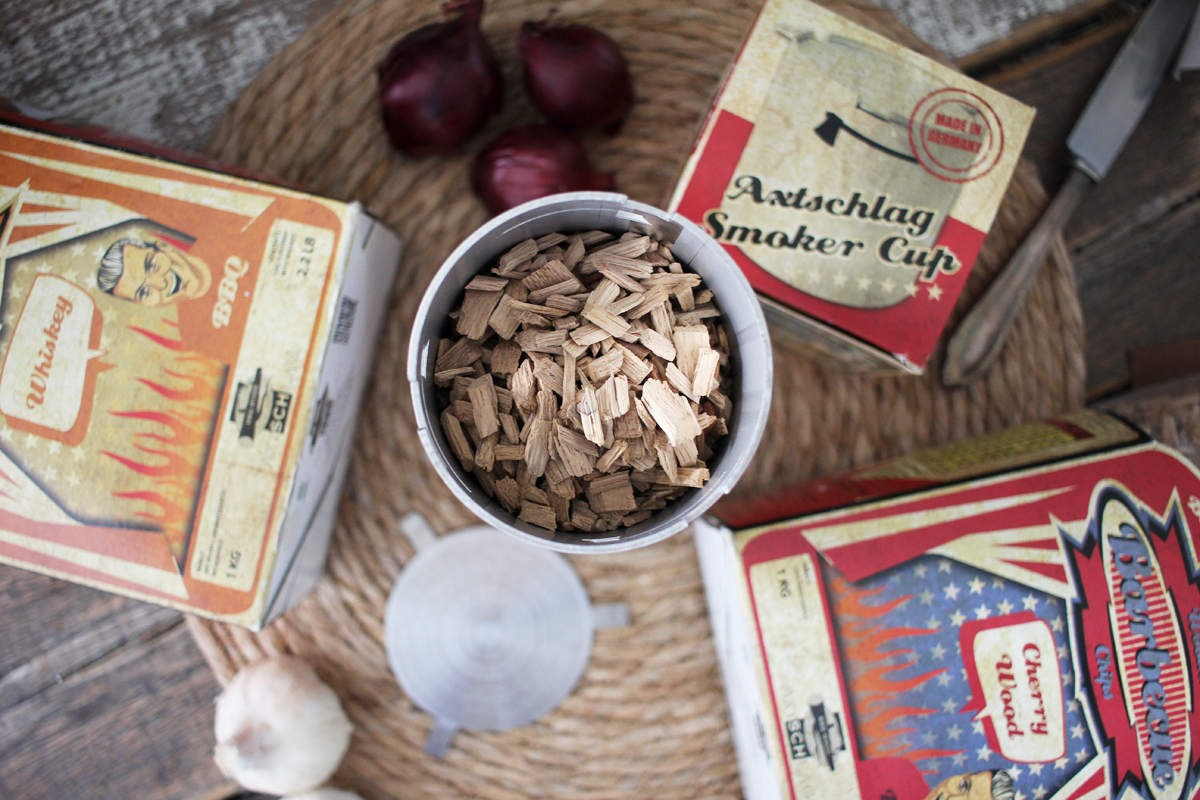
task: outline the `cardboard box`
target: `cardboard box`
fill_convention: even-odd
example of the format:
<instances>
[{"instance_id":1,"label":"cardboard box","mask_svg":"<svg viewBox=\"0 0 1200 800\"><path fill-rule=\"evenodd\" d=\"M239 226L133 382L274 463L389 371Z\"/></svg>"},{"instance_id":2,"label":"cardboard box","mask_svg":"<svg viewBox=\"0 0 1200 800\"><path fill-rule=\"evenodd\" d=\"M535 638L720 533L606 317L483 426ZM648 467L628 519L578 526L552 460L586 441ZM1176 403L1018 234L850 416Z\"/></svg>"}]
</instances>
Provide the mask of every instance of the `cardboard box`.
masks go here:
<instances>
[{"instance_id":1,"label":"cardboard box","mask_svg":"<svg viewBox=\"0 0 1200 800\"><path fill-rule=\"evenodd\" d=\"M359 206L44 132L47 126L6 113L0 124L0 409L0 562L257 629L304 596L321 574L351 448L355 421L401 249L400 239Z\"/></svg>"},{"instance_id":2,"label":"cardboard box","mask_svg":"<svg viewBox=\"0 0 1200 800\"><path fill-rule=\"evenodd\" d=\"M1179 455L1106 414L1082 412L814 482L794 492L716 507L728 525L702 524L696 536L715 636L729 699L739 763L747 799L825 797L901 800L962 796L986 800L1193 797L1197 776L1196 642L1200 640L1197 534L1200 529L1200 472Z\"/></svg>"},{"instance_id":3,"label":"cardboard box","mask_svg":"<svg viewBox=\"0 0 1200 800\"><path fill-rule=\"evenodd\" d=\"M767 0L727 75L667 208L703 225L731 253L761 297L768 320L778 330L856 370L922 372L940 336L1010 181L1034 114L1034 110L805 0Z\"/></svg>"}]
</instances>

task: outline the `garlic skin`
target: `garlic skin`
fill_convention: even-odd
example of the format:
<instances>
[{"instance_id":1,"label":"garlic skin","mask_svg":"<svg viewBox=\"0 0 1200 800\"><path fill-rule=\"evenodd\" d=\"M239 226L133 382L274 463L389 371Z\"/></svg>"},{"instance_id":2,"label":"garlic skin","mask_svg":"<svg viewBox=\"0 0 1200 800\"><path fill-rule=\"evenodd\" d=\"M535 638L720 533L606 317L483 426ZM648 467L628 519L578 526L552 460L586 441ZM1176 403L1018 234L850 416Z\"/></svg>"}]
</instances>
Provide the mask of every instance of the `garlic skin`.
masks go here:
<instances>
[{"instance_id":1,"label":"garlic skin","mask_svg":"<svg viewBox=\"0 0 1200 800\"><path fill-rule=\"evenodd\" d=\"M329 788L321 788L299 794L285 796L282 800L363 800L358 794L349 791Z\"/></svg>"},{"instance_id":2,"label":"garlic skin","mask_svg":"<svg viewBox=\"0 0 1200 800\"><path fill-rule=\"evenodd\" d=\"M275 656L241 669L216 701L215 733L217 742L214 758L221 771L247 789L270 794L283 795L307 791L320 786L334 773L348 749L352 728L337 696L304 661L290 656Z\"/></svg>"}]
</instances>

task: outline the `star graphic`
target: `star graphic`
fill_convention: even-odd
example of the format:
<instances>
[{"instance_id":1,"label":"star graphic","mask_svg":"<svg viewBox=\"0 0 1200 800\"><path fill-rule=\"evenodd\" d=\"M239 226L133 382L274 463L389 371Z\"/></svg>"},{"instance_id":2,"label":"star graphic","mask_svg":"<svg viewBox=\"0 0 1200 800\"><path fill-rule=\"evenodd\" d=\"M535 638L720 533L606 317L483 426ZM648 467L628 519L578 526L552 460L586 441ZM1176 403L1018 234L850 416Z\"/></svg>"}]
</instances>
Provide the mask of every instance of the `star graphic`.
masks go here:
<instances>
[{"instance_id":1,"label":"star graphic","mask_svg":"<svg viewBox=\"0 0 1200 800\"><path fill-rule=\"evenodd\" d=\"M860 290L868 290L872 282L868 277L862 276L864 277L859 277L856 281L857 285Z\"/></svg>"},{"instance_id":2,"label":"star graphic","mask_svg":"<svg viewBox=\"0 0 1200 800\"><path fill-rule=\"evenodd\" d=\"M977 620L983 620L989 618L991 614L991 611L986 604L982 604L974 610Z\"/></svg>"},{"instance_id":3,"label":"star graphic","mask_svg":"<svg viewBox=\"0 0 1200 800\"><path fill-rule=\"evenodd\" d=\"M1022 773L1020 768L1014 764L1005 771L1009 772L1010 776L1014 781L1018 780Z\"/></svg>"},{"instance_id":4,"label":"star graphic","mask_svg":"<svg viewBox=\"0 0 1200 800\"><path fill-rule=\"evenodd\" d=\"M952 757L952 762L954 766L960 766L964 764L967 757L965 753L958 753Z\"/></svg>"},{"instance_id":5,"label":"star graphic","mask_svg":"<svg viewBox=\"0 0 1200 800\"><path fill-rule=\"evenodd\" d=\"M929 286L928 293L929 298L934 301L939 301L943 294L943 290L937 285Z\"/></svg>"},{"instance_id":6,"label":"star graphic","mask_svg":"<svg viewBox=\"0 0 1200 800\"><path fill-rule=\"evenodd\" d=\"M1077 724L1071 728L1071 732L1072 738L1084 738L1085 728L1081 723Z\"/></svg>"},{"instance_id":7,"label":"star graphic","mask_svg":"<svg viewBox=\"0 0 1200 800\"><path fill-rule=\"evenodd\" d=\"M44 471L44 476L47 481L52 482L57 479L58 472L56 468L52 466L47 466Z\"/></svg>"},{"instance_id":8,"label":"star graphic","mask_svg":"<svg viewBox=\"0 0 1200 800\"><path fill-rule=\"evenodd\" d=\"M935 660L942 660L946 653L946 649L940 644L935 645L931 652Z\"/></svg>"},{"instance_id":9,"label":"star graphic","mask_svg":"<svg viewBox=\"0 0 1200 800\"><path fill-rule=\"evenodd\" d=\"M951 677L949 673L945 672L938 675L937 680L939 685L944 687L949 686L951 681Z\"/></svg>"},{"instance_id":10,"label":"star graphic","mask_svg":"<svg viewBox=\"0 0 1200 800\"><path fill-rule=\"evenodd\" d=\"M927 759L925 763L929 769L935 772L940 769L940 761L937 759Z\"/></svg>"},{"instance_id":11,"label":"star graphic","mask_svg":"<svg viewBox=\"0 0 1200 800\"><path fill-rule=\"evenodd\" d=\"M72 256L77 257L81 257L86 249L84 243L78 242L70 247L70 251Z\"/></svg>"},{"instance_id":12,"label":"star graphic","mask_svg":"<svg viewBox=\"0 0 1200 800\"><path fill-rule=\"evenodd\" d=\"M947 737L952 741L957 741L960 737L964 731L957 725L953 725L947 732Z\"/></svg>"},{"instance_id":13,"label":"star graphic","mask_svg":"<svg viewBox=\"0 0 1200 800\"><path fill-rule=\"evenodd\" d=\"M981 720L974 721L972 726L974 735L975 734L983 735L983 724Z\"/></svg>"},{"instance_id":14,"label":"star graphic","mask_svg":"<svg viewBox=\"0 0 1200 800\"><path fill-rule=\"evenodd\" d=\"M839 273L834 276L833 281L835 285L840 288L842 286L846 283L847 279L845 275Z\"/></svg>"},{"instance_id":15,"label":"star graphic","mask_svg":"<svg viewBox=\"0 0 1200 800\"><path fill-rule=\"evenodd\" d=\"M61 443L57 441L50 441L48 445L48 449L51 454L57 454L61 448Z\"/></svg>"},{"instance_id":16,"label":"star graphic","mask_svg":"<svg viewBox=\"0 0 1200 800\"><path fill-rule=\"evenodd\" d=\"M53 270L50 264L44 261L35 267L35 269L38 273L44 274L51 273Z\"/></svg>"},{"instance_id":17,"label":"star graphic","mask_svg":"<svg viewBox=\"0 0 1200 800\"><path fill-rule=\"evenodd\" d=\"M946 599L952 601L957 600L958 595L961 590L954 582L952 582L943 589Z\"/></svg>"},{"instance_id":18,"label":"star graphic","mask_svg":"<svg viewBox=\"0 0 1200 800\"><path fill-rule=\"evenodd\" d=\"M99 245L93 252L94 259L97 261L101 260L107 251L108 247L104 245Z\"/></svg>"},{"instance_id":19,"label":"star graphic","mask_svg":"<svg viewBox=\"0 0 1200 800\"><path fill-rule=\"evenodd\" d=\"M1054 762L1055 769L1063 770L1068 766L1068 760L1065 756Z\"/></svg>"},{"instance_id":20,"label":"star graphic","mask_svg":"<svg viewBox=\"0 0 1200 800\"><path fill-rule=\"evenodd\" d=\"M966 617L960 611L956 610L956 611L952 613L950 618L953 625L961 627L962 624L966 621Z\"/></svg>"},{"instance_id":21,"label":"star graphic","mask_svg":"<svg viewBox=\"0 0 1200 800\"><path fill-rule=\"evenodd\" d=\"M948 714L954 714L957 710L957 702L952 698L947 698L947 700L942 703L941 707L944 712Z\"/></svg>"},{"instance_id":22,"label":"star graphic","mask_svg":"<svg viewBox=\"0 0 1200 800\"><path fill-rule=\"evenodd\" d=\"M72 269L65 272L62 276L72 283L78 283L80 279L80 276L77 270Z\"/></svg>"},{"instance_id":23,"label":"star graphic","mask_svg":"<svg viewBox=\"0 0 1200 800\"><path fill-rule=\"evenodd\" d=\"M922 562L917 564L913 569L913 573L916 577L920 578L924 578L927 572L928 566L926 563Z\"/></svg>"},{"instance_id":24,"label":"star graphic","mask_svg":"<svg viewBox=\"0 0 1200 800\"><path fill-rule=\"evenodd\" d=\"M1081 763L1087 759L1089 755L1086 750L1081 750L1076 753L1074 757L1077 762Z\"/></svg>"},{"instance_id":25,"label":"star graphic","mask_svg":"<svg viewBox=\"0 0 1200 800\"><path fill-rule=\"evenodd\" d=\"M1060 615L1056 617L1050 621L1051 626L1054 632L1061 632L1063 628L1063 621Z\"/></svg>"},{"instance_id":26,"label":"star graphic","mask_svg":"<svg viewBox=\"0 0 1200 800\"><path fill-rule=\"evenodd\" d=\"M77 486L81 483L80 479L76 473L72 472L68 474L66 479L68 483L72 486Z\"/></svg>"},{"instance_id":27,"label":"star graphic","mask_svg":"<svg viewBox=\"0 0 1200 800\"><path fill-rule=\"evenodd\" d=\"M945 572L949 573L951 570L952 562L946 559L941 559L938 564L938 572Z\"/></svg>"},{"instance_id":28,"label":"star graphic","mask_svg":"<svg viewBox=\"0 0 1200 800\"><path fill-rule=\"evenodd\" d=\"M28 274L31 268L27 261L22 261L15 271L17 275L24 275Z\"/></svg>"},{"instance_id":29,"label":"star graphic","mask_svg":"<svg viewBox=\"0 0 1200 800\"><path fill-rule=\"evenodd\" d=\"M1041 772L1045 764L1039 763L1034 763L1026 765L1031 775L1040 775Z\"/></svg>"},{"instance_id":30,"label":"star graphic","mask_svg":"<svg viewBox=\"0 0 1200 800\"><path fill-rule=\"evenodd\" d=\"M83 451L79 449L75 449L72 454L73 458L77 461L82 461L85 459L85 455Z\"/></svg>"},{"instance_id":31,"label":"star graphic","mask_svg":"<svg viewBox=\"0 0 1200 800\"><path fill-rule=\"evenodd\" d=\"M1047 793L1047 791L1043 785L1039 785L1034 791L1033 796L1035 800L1044 800Z\"/></svg>"},{"instance_id":32,"label":"star graphic","mask_svg":"<svg viewBox=\"0 0 1200 800\"><path fill-rule=\"evenodd\" d=\"M32 448L43 444L43 440L39 437L31 433L25 433L25 443L27 447Z\"/></svg>"},{"instance_id":33,"label":"star graphic","mask_svg":"<svg viewBox=\"0 0 1200 800\"><path fill-rule=\"evenodd\" d=\"M936 617L932 616L925 623L926 627L930 630L936 631L936 630L940 629L940 624Z\"/></svg>"},{"instance_id":34,"label":"star graphic","mask_svg":"<svg viewBox=\"0 0 1200 800\"><path fill-rule=\"evenodd\" d=\"M985 585L983 581L976 577L967 585L970 587L970 594L978 594L982 595L982 591Z\"/></svg>"},{"instance_id":35,"label":"star graphic","mask_svg":"<svg viewBox=\"0 0 1200 800\"><path fill-rule=\"evenodd\" d=\"M1031 594L1030 594L1022 598L1022 603L1025 609L1030 611L1034 611L1040 599Z\"/></svg>"},{"instance_id":36,"label":"star graphic","mask_svg":"<svg viewBox=\"0 0 1200 800\"><path fill-rule=\"evenodd\" d=\"M1002 615L1007 615L1011 613L1014 607L1006 598L998 604L998 612Z\"/></svg>"},{"instance_id":37,"label":"star graphic","mask_svg":"<svg viewBox=\"0 0 1200 800\"><path fill-rule=\"evenodd\" d=\"M1079 701L1077 697L1072 697L1067 703L1068 708L1072 711L1076 712L1080 711L1080 705Z\"/></svg>"},{"instance_id":38,"label":"star graphic","mask_svg":"<svg viewBox=\"0 0 1200 800\"><path fill-rule=\"evenodd\" d=\"M815 283L820 283L823 276L821 271L815 267L811 267L807 273L811 281Z\"/></svg>"},{"instance_id":39,"label":"star graphic","mask_svg":"<svg viewBox=\"0 0 1200 800\"><path fill-rule=\"evenodd\" d=\"M990 747L986 746L981 747L976 750L976 755L977 759L987 761L991 753Z\"/></svg>"},{"instance_id":40,"label":"star graphic","mask_svg":"<svg viewBox=\"0 0 1200 800\"><path fill-rule=\"evenodd\" d=\"M1018 790L1014 796L1014 800L1026 800L1024 793Z\"/></svg>"},{"instance_id":41,"label":"star graphic","mask_svg":"<svg viewBox=\"0 0 1200 800\"><path fill-rule=\"evenodd\" d=\"M919 291L919 287L914 283L905 287L906 292L912 297L916 297Z\"/></svg>"},{"instance_id":42,"label":"star graphic","mask_svg":"<svg viewBox=\"0 0 1200 800\"><path fill-rule=\"evenodd\" d=\"M931 732L928 732L922 735L922 741L927 745L933 745L936 740L935 734Z\"/></svg>"},{"instance_id":43,"label":"star graphic","mask_svg":"<svg viewBox=\"0 0 1200 800\"><path fill-rule=\"evenodd\" d=\"M895 288L896 284L890 277L881 282L880 286L886 293L890 294Z\"/></svg>"},{"instance_id":44,"label":"star graphic","mask_svg":"<svg viewBox=\"0 0 1200 800\"><path fill-rule=\"evenodd\" d=\"M1063 673L1062 679L1064 686L1070 686L1073 682L1073 674L1069 672Z\"/></svg>"},{"instance_id":45,"label":"star graphic","mask_svg":"<svg viewBox=\"0 0 1200 800\"><path fill-rule=\"evenodd\" d=\"M925 589L920 593L919 597L921 604L931 605L934 598L933 593L927 589Z\"/></svg>"},{"instance_id":46,"label":"star graphic","mask_svg":"<svg viewBox=\"0 0 1200 800\"><path fill-rule=\"evenodd\" d=\"M1001 589L1005 589L1005 582L1003 578L999 577L994 577L992 581L992 588Z\"/></svg>"},{"instance_id":47,"label":"star graphic","mask_svg":"<svg viewBox=\"0 0 1200 800\"><path fill-rule=\"evenodd\" d=\"M1057 647L1057 654L1059 659L1065 659L1069 657L1069 652L1066 644L1065 643Z\"/></svg>"}]
</instances>

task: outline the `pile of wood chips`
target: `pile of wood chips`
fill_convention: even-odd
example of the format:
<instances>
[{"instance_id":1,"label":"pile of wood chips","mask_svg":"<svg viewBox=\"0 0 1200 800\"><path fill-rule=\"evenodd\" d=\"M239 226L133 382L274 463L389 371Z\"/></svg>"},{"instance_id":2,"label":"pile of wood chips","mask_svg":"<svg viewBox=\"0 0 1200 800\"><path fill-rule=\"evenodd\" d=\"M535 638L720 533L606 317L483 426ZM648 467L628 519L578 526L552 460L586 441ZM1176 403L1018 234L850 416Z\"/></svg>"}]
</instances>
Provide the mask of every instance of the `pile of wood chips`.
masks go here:
<instances>
[{"instance_id":1,"label":"pile of wood chips","mask_svg":"<svg viewBox=\"0 0 1200 800\"><path fill-rule=\"evenodd\" d=\"M593 231L571 235L555 233L524 241L499 258L491 273L478 275L467 286L462 304L452 315L458 339L441 339L435 366L443 432L464 470L473 473L487 493L523 520L550 530L605 531L636 524L710 478L707 466L716 439L725 435L732 410L727 383L729 343L718 312L700 278L675 261L669 248L645 235Z\"/></svg>"}]
</instances>

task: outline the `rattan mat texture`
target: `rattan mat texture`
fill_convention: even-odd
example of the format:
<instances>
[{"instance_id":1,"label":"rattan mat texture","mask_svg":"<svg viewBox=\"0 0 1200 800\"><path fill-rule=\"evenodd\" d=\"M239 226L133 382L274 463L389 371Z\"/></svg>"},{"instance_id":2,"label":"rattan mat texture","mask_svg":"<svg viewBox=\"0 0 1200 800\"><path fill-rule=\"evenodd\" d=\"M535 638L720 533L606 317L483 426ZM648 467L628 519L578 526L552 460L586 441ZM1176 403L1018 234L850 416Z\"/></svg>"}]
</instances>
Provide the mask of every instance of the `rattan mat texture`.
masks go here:
<instances>
[{"instance_id":1,"label":"rattan mat texture","mask_svg":"<svg viewBox=\"0 0 1200 800\"><path fill-rule=\"evenodd\" d=\"M389 150L375 104L375 68L393 42L409 30L440 18L437 0L353 0L319 23L275 59L229 110L207 150L213 157L335 197L361 201L401 233L407 244L370 390L365 400L325 579L306 600L260 634L192 617L189 629L221 682L228 681L239 667L271 653L290 652L309 660L338 693L356 728L352 746L333 782L368 798L504 798L733 798L741 795L721 684L690 533L628 554L572 558L594 602L628 602L633 626L598 632L590 664L573 694L557 709L531 725L503 733L461 731L443 760L432 759L421 750L432 721L405 696L388 670L381 623L388 591L413 551L397 532L397 520L418 510L440 534L476 522L439 480L418 442L403 364L411 323L427 282L450 251L487 217L467 186L470 157L509 126L539 120L524 94L514 38L521 22L546 16L552 2L491 0L483 25L508 82L504 109L459 157L411 160ZM1069 263L1059 256L1042 272L998 364L981 382L965 391L947 391L938 384L938 357L925 377L857 377L777 346L773 408L763 445L736 493L746 493L994 430L1081 405L1083 388L1082 321ZM616 39L632 65L638 102L619 136L584 138L598 168L615 173L618 188L636 200L663 205L718 85L760 5L746 0L567 0L557 4L559 19L593 25ZM956 310L955 321L1005 262L1046 202L1031 165L1021 165ZM862 1L828 3L839 12L926 53L931 52L886 13Z\"/></svg>"}]
</instances>

